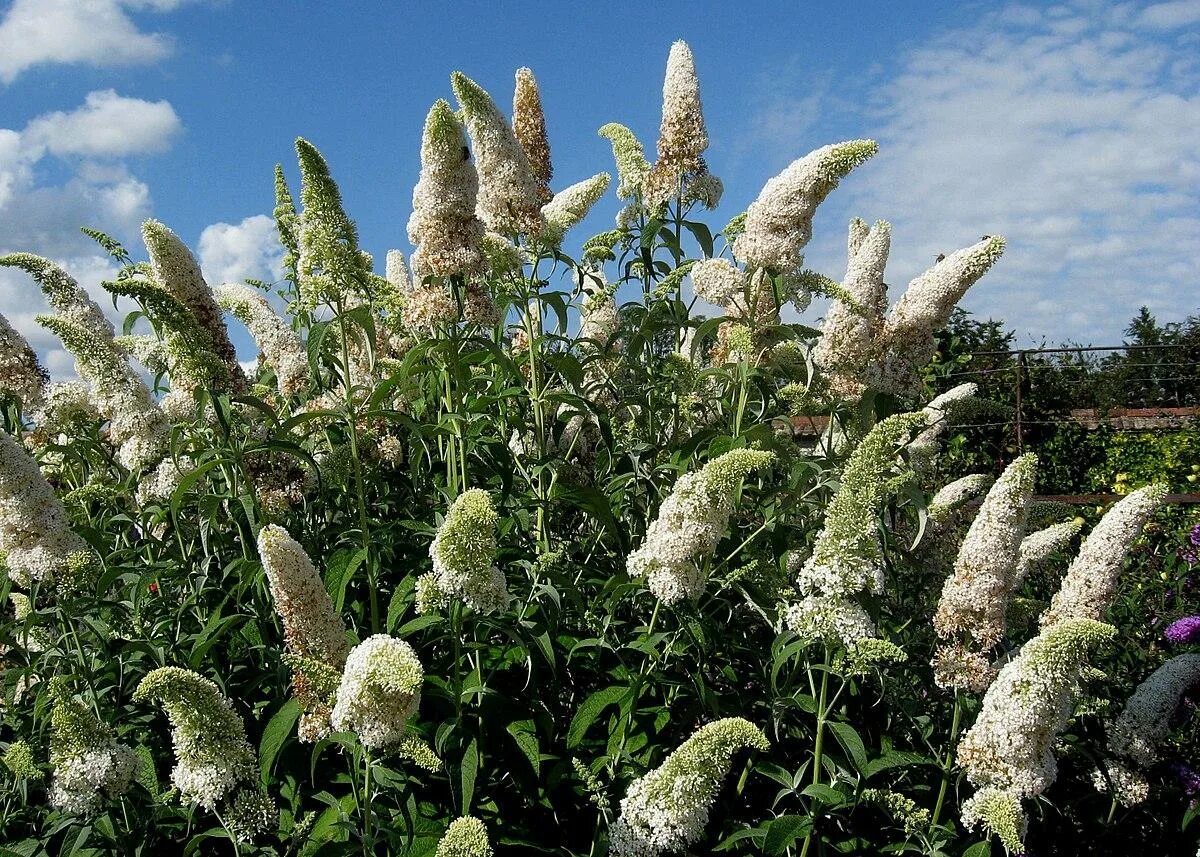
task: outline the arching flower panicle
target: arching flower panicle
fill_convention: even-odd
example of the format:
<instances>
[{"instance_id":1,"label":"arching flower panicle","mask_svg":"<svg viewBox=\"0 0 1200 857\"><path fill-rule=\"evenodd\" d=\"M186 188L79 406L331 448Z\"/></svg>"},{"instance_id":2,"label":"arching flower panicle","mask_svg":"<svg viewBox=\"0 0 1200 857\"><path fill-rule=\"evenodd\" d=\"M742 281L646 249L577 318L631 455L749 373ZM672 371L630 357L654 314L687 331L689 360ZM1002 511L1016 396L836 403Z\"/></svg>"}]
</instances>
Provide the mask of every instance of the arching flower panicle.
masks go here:
<instances>
[{"instance_id":1,"label":"arching flower panicle","mask_svg":"<svg viewBox=\"0 0 1200 857\"><path fill-rule=\"evenodd\" d=\"M539 88L531 69L524 67L517 70L514 95L512 124L514 135L525 153L538 186L538 202L544 206L552 197L549 184L553 176L551 153Z\"/></svg>"},{"instance_id":2,"label":"arching flower panicle","mask_svg":"<svg viewBox=\"0 0 1200 857\"><path fill-rule=\"evenodd\" d=\"M1070 618L1100 619L1104 617L1116 593L1118 578L1128 550L1148 519L1165 501L1168 488L1164 485L1150 485L1133 492L1111 507L1084 541L1077 556L1069 567L1060 589L1053 596L1049 608L1040 619L1041 627L1046 628Z\"/></svg>"},{"instance_id":3,"label":"arching flower panicle","mask_svg":"<svg viewBox=\"0 0 1200 857\"><path fill-rule=\"evenodd\" d=\"M734 243L734 255L750 267L765 267L781 273L801 268L803 260L801 252L812 236L812 219L818 206L849 172L875 154L879 146L872 140L853 140L823 147L795 161L779 175L769 180L747 211L744 229Z\"/></svg>"},{"instance_id":4,"label":"arching flower panicle","mask_svg":"<svg viewBox=\"0 0 1200 857\"><path fill-rule=\"evenodd\" d=\"M660 507L657 518L649 525L644 542L627 560L627 570L631 577L646 578L651 592L667 605L686 599L695 600L702 593L705 581L702 568L703 560L712 553L728 525L738 486L749 473L766 468L776 459L773 452L736 448L708 462L700 471L681 476L671 493Z\"/></svg>"},{"instance_id":5,"label":"arching flower panicle","mask_svg":"<svg viewBox=\"0 0 1200 857\"><path fill-rule=\"evenodd\" d=\"M610 829L610 849L614 857L652 857L679 851L698 841L703 835L718 788L730 771L734 754L743 749L768 750L769 743L762 731L743 718L733 717L712 722L702 727L678 748L659 766L631 784L621 804L620 816Z\"/></svg>"},{"instance_id":6,"label":"arching flower panicle","mask_svg":"<svg viewBox=\"0 0 1200 857\"><path fill-rule=\"evenodd\" d=\"M420 288L425 277L463 275L478 271L482 263L480 246L484 233L484 225L476 216L479 181L475 165L471 160L464 129L448 102L439 99L430 110L425 122L422 139L420 176L413 193L413 210L407 225L409 240L417 247L411 259L414 290Z\"/></svg>"},{"instance_id":7,"label":"arching flower panicle","mask_svg":"<svg viewBox=\"0 0 1200 857\"><path fill-rule=\"evenodd\" d=\"M644 153L644 148L630 129L619 123L612 122L604 125L598 131L599 135L610 140L618 175L617 196L622 199L634 199L642 193L642 187L650 168Z\"/></svg>"},{"instance_id":8,"label":"arching flower panicle","mask_svg":"<svg viewBox=\"0 0 1200 857\"><path fill-rule=\"evenodd\" d=\"M536 236L543 230L539 189L528 158L508 123L488 93L475 82L460 72L454 72L451 79L455 94L463 110L479 174L479 191L476 208L477 214L490 230L509 236L519 235Z\"/></svg>"},{"instance_id":9,"label":"arching flower panicle","mask_svg":"<svg viewBox=\"0 0 1200 857\"><path fill-rule=\"evenodd\" d=\"M23 413L32 414L44 404L50 376L41 365L34 350L20 333L0 313L0 395L12 396L20 402Z\"/></svg>"},{"instance_id":10,"label":"arching flower panicle","mask_svg":"<svg viewBox=\"0 0 1200 857\"><path fill-rule=\"evenodd\" d=\"M277 314L263 296L247 286L232 283L218 286L215 293L218 304L246 326L267 363L275 373L277 387L281 395L289 398L303 392L311 383L310 369L306 349L299 336L284 319Z\"/></svg>"}]
</instances>

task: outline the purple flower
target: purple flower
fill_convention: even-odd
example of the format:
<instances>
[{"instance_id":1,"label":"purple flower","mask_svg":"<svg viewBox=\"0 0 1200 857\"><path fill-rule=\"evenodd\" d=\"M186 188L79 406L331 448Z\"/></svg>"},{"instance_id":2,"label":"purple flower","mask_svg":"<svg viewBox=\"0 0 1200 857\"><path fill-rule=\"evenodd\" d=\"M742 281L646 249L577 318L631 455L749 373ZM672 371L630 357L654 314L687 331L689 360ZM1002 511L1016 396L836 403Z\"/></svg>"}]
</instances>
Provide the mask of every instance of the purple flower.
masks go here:
<instances>
[{"instance_id":1,"label":"purple flower","mask_svg":"<svg viewBox=\"0 0 1200 857\"><path fill-rule=\"evenodd\" d=\"M1170 767L1181 787L1189 797L1194 796L1200 792L1200 773L1193 768L1181 762L1174 762Z\"/></svg>"},{"instance_id":2,"label":"purple flower","mask_svg":"<svg viewBox=\"0 0 1200 857\"><path fill-rule=\"evenodd\" d=\"M1198 524L1189 532L1189 542L1195 546L1200 547L1200 524Z\"/></svg>"},{"instance_id":3,"label":"purple flower","mask_svg":"<svg viewBox=\"0 0 1200 857\"><path fill-rule=\"evenodd\" d=\"M1170 642L1179 644L1200 641L1200 616L1190 616L1176 620L1166 629L1164 636Z\"/></svg>"}]
</instances>

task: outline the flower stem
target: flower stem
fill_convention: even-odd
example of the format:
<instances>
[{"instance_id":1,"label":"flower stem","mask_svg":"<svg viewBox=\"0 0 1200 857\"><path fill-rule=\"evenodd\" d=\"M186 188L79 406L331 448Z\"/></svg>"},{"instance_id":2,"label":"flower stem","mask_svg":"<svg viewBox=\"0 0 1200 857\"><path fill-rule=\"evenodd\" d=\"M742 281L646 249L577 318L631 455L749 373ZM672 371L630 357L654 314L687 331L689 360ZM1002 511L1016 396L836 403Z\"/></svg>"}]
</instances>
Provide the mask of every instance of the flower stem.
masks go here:
<instances>
[{"instance_id":1,"label":"flower stem","mask_svg":"<svg viewBox=\"0 0 1200 857\"><path fill-rule=\"evenodd\" d=\"M931 818L929 829L931 835L937 826L943 806L949 783L955 745L961 721L962 708L959 694L955 693L955 699L950 736L945 758L942 765L942 777L938 797Z\"/></svg>"}]
</instances>

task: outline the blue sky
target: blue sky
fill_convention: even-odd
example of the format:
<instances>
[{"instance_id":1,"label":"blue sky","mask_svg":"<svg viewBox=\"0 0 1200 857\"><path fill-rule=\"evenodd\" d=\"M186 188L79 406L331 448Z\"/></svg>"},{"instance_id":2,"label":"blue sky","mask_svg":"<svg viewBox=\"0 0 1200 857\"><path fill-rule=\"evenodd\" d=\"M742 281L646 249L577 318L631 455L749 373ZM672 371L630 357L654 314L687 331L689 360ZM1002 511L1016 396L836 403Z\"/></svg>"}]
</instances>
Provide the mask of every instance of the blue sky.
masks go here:
<instances>
[{"instance_id":1,"label":"blue sky","mask_svg":"<svg viewBox=\"0 0 1200 857\"><path fill-rule=\"evenodd\" d=\"M1167 319L1200 309L1200 0L1118 4L783 3L415 3L199 0L0 0L0 250L27 249L53 256L91 285L107 274L106 264L74 230L85 223L113 232L135 248L138 222L152 215L169 224L197 251L211 280L269 276L278 254L269 220L273 165L281 160L293 178L292 140L306 135L326 154L367 247L380 261L389 247L408 248L404 232L417 173L421 122L433 99L450 96L448 73L461 68L508 105L516 67L531 66L541 82L559 187L612 167L608 145L594 131L607 120L630 124L651 150L657 134L663 68L671 40L686 38L696 55L712 146L708 160L727 188L715 225L745 208L768 178L813 148L840 139L869 136L881 141L881 154L845 181L819 212L808 263L837 279L844 272L844 225L851 215L892 220L895 240L888 275L893 297L936 256L994 233L1010 238L1009 253L964 302L975 313L1006 318L1026 343L1043 340L1115 343L1128 319L1143 302ZM5 271L0 274L0 310L35 341L57 373L70 363L31 322L40 300L28 281ZM618 206L611 193L584 227L605 228Z\"/></svg>"}]
</instances>

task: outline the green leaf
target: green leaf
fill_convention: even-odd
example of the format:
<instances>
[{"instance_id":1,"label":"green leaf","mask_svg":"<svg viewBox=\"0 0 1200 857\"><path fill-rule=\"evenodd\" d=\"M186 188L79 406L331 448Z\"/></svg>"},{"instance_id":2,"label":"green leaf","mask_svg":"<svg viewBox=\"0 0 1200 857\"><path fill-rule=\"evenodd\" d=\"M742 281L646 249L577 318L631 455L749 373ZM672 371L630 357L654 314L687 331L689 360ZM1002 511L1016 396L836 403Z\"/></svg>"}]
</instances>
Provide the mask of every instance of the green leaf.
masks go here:
<instances>
[{"instance_id":1,"label":"green leaf","mask_svg":"<svg viewBox=\"0 0 1200 857\"><path fill-rule=\"evenodd\" d=\"M469 814L479 767L478 739L473 736L464 753L460 766L460 780L462 791L462 805L464 814Z\"/></svg>"},{"instance_id":2,"label":"green leaf","mask_svg":"<svg viewBox=\"0 0 1200 857\"><path fill-rule=\"evenodd\" d=\"M339 551L330 558L324 580L325 587L334 603L336 611L340 613L343 609L347 587L358 568L367 557L366 549L360 549L351 554L346 551Z\"/></svg>"},{"instance_id":3,"label":"green leaf","mask_svg":"<svg viewBox=\"0 0 1200 857\"><path fill-rule=\"evenodd\" d=\"M866 779L882 771L894 768L905 767L927 764L933 764L933 760L920 754L906 751L890 751L879 757L870 761L862 772Z\"/></svg>"},{"instance_id":4,"label":"green leaf","mask_svg":"<svg viewBox=\"0 0 1200 857\"><path fill-rule=\"evenodd\" d=\"M963 857L990 857L991 853L991 846L990 841L982 841L973 845L963 853Z\"/></svg>"},{"instance_id":5,"label":"green leaf","mask_svg":"<svg viewBox=\"0 0 1200 857\"><path fill-rule=\"evenodd\" d=\"M264 729L260 740L259 758L263 784L267 784L274 762L301 714L301 706L296 699L290 698L271 718Z\"/></svg>"},{"instance_id":6,"label":"green leaf","mask_svg":"<svg viewBox=\"0 0 1200 857\"><path fill-rule=\"evenodd\" d=\"M808 816L794 815L785 815L774 819L767 826L767 831L763 846L764 853L771 855L782 855L792 843L811 828L811 821Z\"/></svg>"},{"instance_id":7,"label":"green leaf","mask_svg":"<svg viewBox=\"0 0 1200 857\"><path fill-rule=\"evenodd\" d=\"M863 741L855 729L848 724L839 722L828 722L826 725L847 754L855 768L860 772L864 772L867 766L867 755Z\"/></svg>"},{"instance_id":8,"label":"green leaf","mask_svg":"<svg viewBox=\"0 0 1200 857\"><path fill-rule=\"evenodd\" d=\"M540 776L540 746L533 720L520 720L509 723L507 730L525 757L529 760L535 776Z\"/></svg>"},{"instance_id":9,"label":"green leaf","mask_svg":"<svg viewBox=\"0 0 1200 857\"><path fill-rule=\"evenodd\" d=\"M838 790L830 786L822 784L814 784L808 786L803 790L802 794L813 797L825 804L831 806L835 806L839 805L845 801L845 796Z\"/></svg>"},{"instance_id":10,"label":"green leaf","mask_svg":"<svg viewBox=\"0 0 1200 857\"><path fill-rule=\"evenodd\" d=\"M623 686L611 686L592 693L579 708L573 718L568 729L567 740L567 747L572 748L578 745L587 731L596 721L607 706L620 704L631 692L629 687Z\"/></svg>"}]
</instances>

